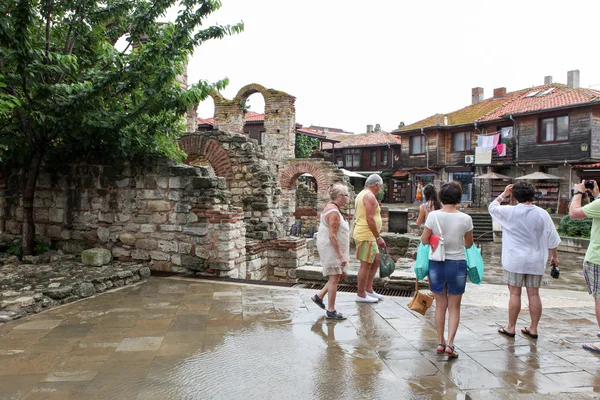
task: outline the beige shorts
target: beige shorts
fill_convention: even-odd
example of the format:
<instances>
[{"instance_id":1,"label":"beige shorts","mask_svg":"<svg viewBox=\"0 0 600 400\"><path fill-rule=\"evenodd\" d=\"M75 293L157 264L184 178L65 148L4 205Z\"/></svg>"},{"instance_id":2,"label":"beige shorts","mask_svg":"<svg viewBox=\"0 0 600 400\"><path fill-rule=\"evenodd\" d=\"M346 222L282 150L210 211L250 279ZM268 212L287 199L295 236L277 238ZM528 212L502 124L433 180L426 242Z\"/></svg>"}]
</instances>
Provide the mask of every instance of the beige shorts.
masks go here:
<instances>
[{"instance_id":1,"label":"beige shorts","mask_svg":"<svg viewBox=\"0 0 600 400\"><path fill-rule=\"evenodd\" d=\"M538 275L515 273L504 270L503 282L511 286L515 287L538 288L542 286L543 275Z\"/></svg>"}]
</instances>

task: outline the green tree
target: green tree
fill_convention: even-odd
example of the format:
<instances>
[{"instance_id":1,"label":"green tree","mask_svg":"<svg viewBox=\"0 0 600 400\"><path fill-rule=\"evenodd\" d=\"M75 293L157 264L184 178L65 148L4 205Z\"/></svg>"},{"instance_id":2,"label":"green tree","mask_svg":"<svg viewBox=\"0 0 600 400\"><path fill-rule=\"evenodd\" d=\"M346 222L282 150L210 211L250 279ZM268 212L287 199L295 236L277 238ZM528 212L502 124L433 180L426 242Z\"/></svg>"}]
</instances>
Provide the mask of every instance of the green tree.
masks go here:
<instances>
[{"instance_id":1,"label":"green tree","mask_svg":"<svg viewBox=\"0 0 600 400\"><path fill-rule=\"evenodd\" d=\"M221 7L221 1L214 0L0 0L0 147L6 149L3 153L3 162L24 168L26 177L23 199L22 255L31 254L34 246L33 201L36 183L42 162L49 164L59 163L89 152L100 151L117 157L134 158L159 155L177 159L183 156L175 141L185 130L182 117L190 107L206 98L211 90L222 89L228 84L226 78L213 84L202 80L188 89L177 83L176 77L183 74L187 60L197 46L210 39L218 39L243 30L243 23L227 26L202 26L206 17ZM175 23L161 24L156 22L172 6L179 10ZM125 43L124 48L114 47L121 38Z\"/></svg>"},{"instance_id":2,"label":"green tree","mask_svg":"<svg viewBox=\"0 0 600 400\"><path fill-rule=\"evenodd\" d=\"M318 148L319 144L319 139L313 138L303 135L296 134L295 153L295 158L308 158L313 152L313 148Z\"/></svg>"}]
</instances>

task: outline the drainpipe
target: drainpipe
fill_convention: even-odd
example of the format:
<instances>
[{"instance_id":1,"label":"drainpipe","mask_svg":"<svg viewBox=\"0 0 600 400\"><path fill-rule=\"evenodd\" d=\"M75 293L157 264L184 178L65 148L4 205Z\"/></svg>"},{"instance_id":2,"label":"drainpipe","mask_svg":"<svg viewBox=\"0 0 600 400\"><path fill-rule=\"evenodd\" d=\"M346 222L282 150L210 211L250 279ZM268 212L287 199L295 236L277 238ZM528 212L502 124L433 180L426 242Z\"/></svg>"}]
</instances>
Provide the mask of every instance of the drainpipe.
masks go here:
<instances>
[{"instance_id":1,"label":"drainpipe","mask_svg":"<svg viewBox=\"0 0 600 400\"><path fill-rule=\"evenodd\" d=\"M518 122L511 116L513 115L509 115L509 119L514 122L513 123L513 128L515 140L515 158L514 163L517 164L519 160L519 151L518 132Z\"/></svg>"},{"instance_id":2,"label":"drainpipe","mask_svg":"<svg viewBox=\"0 0 600 400\"><path fill-rule=\"evenodd\" d=\"M427 140L427 136L424 132L424 128L421 128L421 133L425 138L425 145L426 163L426 169L430 170L429 169L429 160L428 151Z\"/></svg>"}]
</instances>

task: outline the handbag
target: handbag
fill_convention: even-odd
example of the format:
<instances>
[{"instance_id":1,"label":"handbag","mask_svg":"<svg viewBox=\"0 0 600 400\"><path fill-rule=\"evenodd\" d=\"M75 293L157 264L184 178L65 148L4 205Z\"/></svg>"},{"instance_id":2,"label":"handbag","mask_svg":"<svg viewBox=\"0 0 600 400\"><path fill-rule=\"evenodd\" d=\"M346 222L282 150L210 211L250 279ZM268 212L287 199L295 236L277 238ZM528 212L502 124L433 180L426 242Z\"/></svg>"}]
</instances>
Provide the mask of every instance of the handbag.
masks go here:
<instances>
[{"instance_id":1,"label":"handbag","mask_svg":"<svg viewBox=\"0 0 600 400\"><path fill-rule=\"evenodd\" d=\"M408 304L408 308L421 314L421 315L425 315L426 311L432 306L434 300L433 296L427 293L420 292L418 289L418 280L416 280L415 287L415 293L412 299Z\"/></svg>"},{"instance_id":2,"label":"handbag","mask_svg":"<svg viewBox=\"0 0 600 400\"><path fill-rule=\"evenodd\" d=\"M395 268L395 261L389 255L386 247L384 253L384 248L379 247L380 255L379 277L382 278L388 277L394 272Z\"/></svg>"},{"instance_id":3,"label":"handbag","mask_svg":"<svg viewBox=\"0 0 600 400\"><path fill-rule=\"evenodd\" d=\"M481 255L481 249L474 244L468 249L465 249L465 256L467 264L467 276L470 281L475 284L480 284L483 278L484 272L484 264L483 259Z\"/></svg>"},{"instance_id":4,"label":"handbag","mask_svg":"<svg viewBox=\"0 0 600 400\"><path fill-rule=\"evenodd\" d=\"M443 234L439 223L436 215L433 213L431 214L435 221L440 235L431 235L429 241L430 247L429 260L436 261L445 261L445 251Z\"/></svg>"},{"instance_id":5,"label":"handbag","mask_svg":"<svg viewBox=\"0 0 600 400\"><path fill-rule=\"evenodd\" d=\"M430 245L425 245L420 241L417 251L416 260L414 265L413 270L418 280L422 281L426 277L428 276L429 272L429 253Z\"/></svg>"}]
</instances>

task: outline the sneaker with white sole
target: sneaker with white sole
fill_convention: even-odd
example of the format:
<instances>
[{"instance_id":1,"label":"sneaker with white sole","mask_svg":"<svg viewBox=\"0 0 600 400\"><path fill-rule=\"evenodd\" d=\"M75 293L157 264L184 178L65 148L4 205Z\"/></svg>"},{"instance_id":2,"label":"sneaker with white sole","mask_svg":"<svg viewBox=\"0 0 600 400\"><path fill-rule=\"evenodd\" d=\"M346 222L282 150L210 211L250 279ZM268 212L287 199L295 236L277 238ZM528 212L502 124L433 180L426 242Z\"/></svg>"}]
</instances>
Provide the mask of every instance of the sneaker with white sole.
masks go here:
<instances>
[{"instance_id":1,"label":"sneaker with white sole","mask_svg":"<svg viewBox=\"0 0 600 400\"><path fill-rule=\"evenodd\" d=\"M357 295L355 299L356 302L365 303L377 303L378 301L378 299L373 297L368 296L368 295L364 297L361 297Z\"/></svg>"},{"instance_id":2,"label":"sneaker with white sole","mask_svg":"<svg viewBox=\"0 0 600 400\"><path fill-rule=\"evenodd\" d=\"M380 301L383 300L384 300L385 297L382 295L375 292L366 292L367 296L369 296L375 298Z\"/></svg>"}]
</instances>

